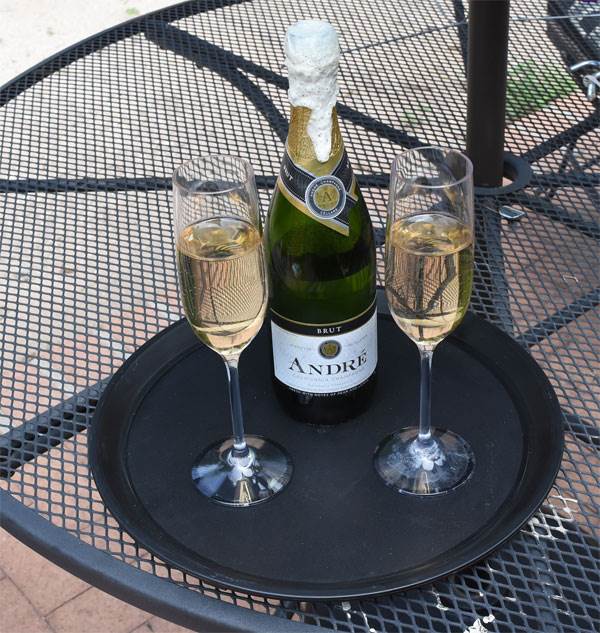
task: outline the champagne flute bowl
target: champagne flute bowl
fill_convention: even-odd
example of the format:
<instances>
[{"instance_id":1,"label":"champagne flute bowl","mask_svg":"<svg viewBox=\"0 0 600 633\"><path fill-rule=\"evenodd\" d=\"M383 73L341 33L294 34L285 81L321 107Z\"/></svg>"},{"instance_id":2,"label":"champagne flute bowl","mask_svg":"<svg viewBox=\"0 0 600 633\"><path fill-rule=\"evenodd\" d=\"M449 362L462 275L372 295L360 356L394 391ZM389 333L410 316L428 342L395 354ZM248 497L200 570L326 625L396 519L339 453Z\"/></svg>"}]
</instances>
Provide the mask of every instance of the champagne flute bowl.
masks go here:
<instances>
[{"instance_id":1,"label":"champagne flute bowl","mask_svg":"<svg viewBox=\"0 0 600 633\"><path fill-rule=\"evenodd\" d=\"M251 165L240 157L212 155L189 161L178 167L173 176L174 208L174 226L180 294L186 317L195 334L204 344L222 357L227 371L233 436L205 449L192 466L191 476L196 487L202 494L219 503L232 506L251 506L266 500L281 491L290 479L292 471L291 459L283 449L273 442L259 436L245 435L242 412L238 368L241 353L251 342L262 326L268 302L268 284L255 179Z\"/></svg>"},{"instance_id":2,"label":"champagne flute bowl","mask_svg":"<svg viewBox=\"0 0 600 633\"><path fill-rule=\"evenodd\" d=\"M448 492L466 481L473 470L475 459L468 442L450 430L431 427L431 376L433 352L438 344L459 325L467 310L472 287L474 223L472 165L469 159L457 151L434 147L422 147L407 151L397 156L392 165L387 225L385 287L388 303L395 323L417 345L420 356L420 409L419 426L404 428L386 438L378 447L374 459L375 468L384 482L405 494L430 495Z\"/></svg>"}]
</instances>

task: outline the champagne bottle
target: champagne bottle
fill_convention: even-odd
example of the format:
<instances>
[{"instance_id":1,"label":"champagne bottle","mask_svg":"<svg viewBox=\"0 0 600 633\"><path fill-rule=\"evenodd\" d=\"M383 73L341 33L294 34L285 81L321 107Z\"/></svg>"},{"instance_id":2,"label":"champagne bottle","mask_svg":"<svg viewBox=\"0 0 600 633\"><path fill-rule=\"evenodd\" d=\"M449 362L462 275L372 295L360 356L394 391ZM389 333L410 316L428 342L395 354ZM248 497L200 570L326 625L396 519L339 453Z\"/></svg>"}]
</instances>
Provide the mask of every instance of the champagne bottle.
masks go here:
<instances>
[{"instance_id":1,"label":"champagne bottle","mask_svg":"<svg viewBox=\"0 0 600 633\"><path fill-rule=\"evenodd\" d=\"M339 59L339 45L335 29L326 22L311 20L295 23L287 31L285 48L289 79L289 96L292 108L288 136L280 172L270 206L266 232L271 284L271 325L275 390L284 407L292 417L314 424L335 424L355 416L367 407L374 387L377 352L376 280L375 249L371 221L344 148L335 108L338 91L336 78Z\"/></svg>"}]
</instances>

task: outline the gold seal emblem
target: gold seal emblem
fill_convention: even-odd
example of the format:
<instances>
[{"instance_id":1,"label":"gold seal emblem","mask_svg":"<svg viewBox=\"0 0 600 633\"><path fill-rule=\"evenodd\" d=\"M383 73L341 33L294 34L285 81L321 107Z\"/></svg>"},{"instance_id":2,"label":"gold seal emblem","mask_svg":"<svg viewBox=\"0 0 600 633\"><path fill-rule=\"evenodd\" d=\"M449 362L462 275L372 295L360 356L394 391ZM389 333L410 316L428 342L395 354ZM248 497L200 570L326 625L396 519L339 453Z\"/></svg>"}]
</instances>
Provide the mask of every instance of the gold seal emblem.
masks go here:
<instances>
[{"instance_id":1,"label":"gold seal emblem","mask_svg":"<svg viewBox=\"0 0 600 633\"><path fill-rule=\"evenodd\" d=\"M308 208L317 218L332 219L338 216L344 209L346 202L347 193L341 180L334 175L329 175L316 178L307 186L305 197L305 202Z\"/></svg>"},{"instance_id":2,"label":"gold seal emblem","mask_svg":"<svg viewBox=\"0 0 600 633\"><path fill-rule=\"evenodd\" d=\"M316 205L321 209L328 212L336 208L340 199L340 195L339 191L335 186L328 182L325 182L316 188L313 194Z\"/></svg>"},{"instance_id":3,"label":"gold seal emblem","mask_svg":"<svg viewBox=\"0 0 600 633\"><path fill-rule=\"evenodd\" d=\"M332 359L338 356L341 350L341 345L337 341L333 340L327 340L319 345L319 352L321 356L327 359Z\"/></svg>"}]
</instances>

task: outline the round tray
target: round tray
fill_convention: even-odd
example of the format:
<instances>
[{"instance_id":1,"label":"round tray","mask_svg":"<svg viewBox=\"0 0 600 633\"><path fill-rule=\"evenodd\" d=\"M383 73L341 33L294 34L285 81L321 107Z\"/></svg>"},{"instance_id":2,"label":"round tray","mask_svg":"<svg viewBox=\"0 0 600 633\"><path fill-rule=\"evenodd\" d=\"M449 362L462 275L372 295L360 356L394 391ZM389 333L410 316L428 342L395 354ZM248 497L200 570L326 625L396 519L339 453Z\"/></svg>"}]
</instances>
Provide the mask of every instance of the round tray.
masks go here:
<instances>
[{"instance_id":1,"label":"round tray","mask_svg":"<svg viewBox=\"0 0 600 633\"><path fill-rule=\"evenodd\" d=\"M100 494L117 520L137 541L164 561L213 583L253 593L289 599L335 599L361 597L401 590L448 575L483 558L510 537L528 520L545 498L555 478L561 459L563 440L558 402L546 377L527 352L506 335L482 319L469 314L455 333L439 346L434 357L432 414L435 425L458 431L471 445L477 458L474 472L465 484L449 493L426 498L399 494L379 480L372 463L374 450L385 435L416 422L418 401L418 355L415 347L400 331L389 316L380 314L378 379L373 403L365 414L351 422L328 428L310 427L287 418L278 405L271 386L268 323L242 356L240 371L247 433L261 434L284 446L294 461L293 479L283 492L267 502L251 508L223 507L205 498L194 488L189 470L203 448L231 434L223 360L198 342L185 320L172 325L133 354L113 378L102 396L89 433L89 460Z\"/></svg>"}]
</instances>

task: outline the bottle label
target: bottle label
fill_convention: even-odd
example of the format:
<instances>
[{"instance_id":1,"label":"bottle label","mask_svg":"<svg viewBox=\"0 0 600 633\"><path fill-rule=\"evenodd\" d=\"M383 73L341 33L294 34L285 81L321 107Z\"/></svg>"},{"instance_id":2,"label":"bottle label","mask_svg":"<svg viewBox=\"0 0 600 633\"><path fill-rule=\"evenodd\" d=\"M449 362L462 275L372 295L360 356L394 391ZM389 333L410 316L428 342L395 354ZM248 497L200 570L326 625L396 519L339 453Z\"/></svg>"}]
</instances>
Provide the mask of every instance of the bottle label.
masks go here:
<instances>
[{"instance_id":1,"label":"bottle label","mask_svg":"<svg viewBox=\"0 0 600 633\"><path fill-rule=\"evenodd\" d=\"M305 324L287 319L272 310L271 320L274 366L274 372L277 379L293 390L304 393L326 395L337 395L355 389L365 382L374 372L377 364L377 317L375 301L366 311L354 318L343 322L328 324Z\"/></svg>"},{"instance_id":2,"label":"bottle label","mask_svg":"<svg viewBox=\"0 0 600 633\"><path fill-rule=\"evenodd\" d=\"M278 180L278 186L287 199L299 210L345 236L349 235L349 211L358 200L355 181L346 151L342 150L339 161L334 166L331 174L317 176L299 165L292 160L286 147L282 161L280 174Z\"/></svg>"}]
</instances>

